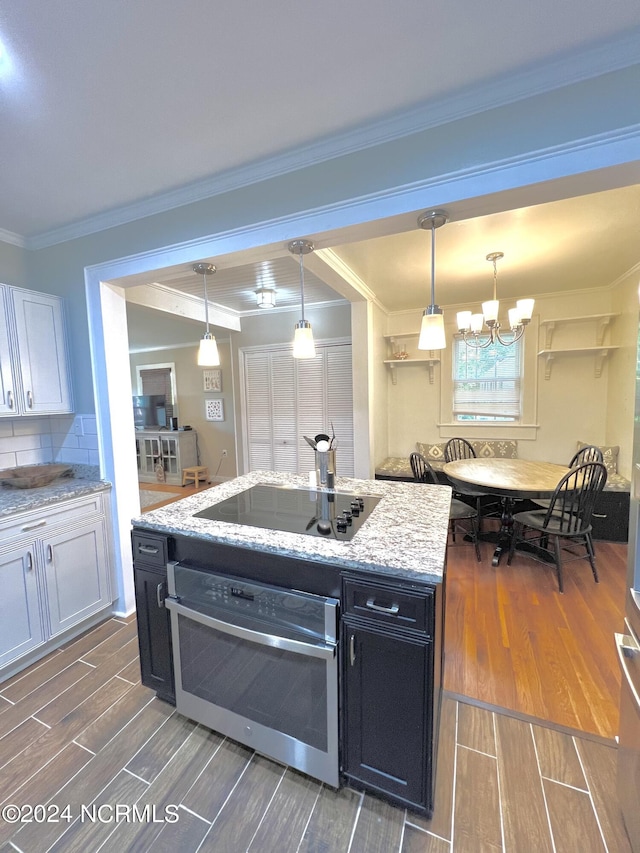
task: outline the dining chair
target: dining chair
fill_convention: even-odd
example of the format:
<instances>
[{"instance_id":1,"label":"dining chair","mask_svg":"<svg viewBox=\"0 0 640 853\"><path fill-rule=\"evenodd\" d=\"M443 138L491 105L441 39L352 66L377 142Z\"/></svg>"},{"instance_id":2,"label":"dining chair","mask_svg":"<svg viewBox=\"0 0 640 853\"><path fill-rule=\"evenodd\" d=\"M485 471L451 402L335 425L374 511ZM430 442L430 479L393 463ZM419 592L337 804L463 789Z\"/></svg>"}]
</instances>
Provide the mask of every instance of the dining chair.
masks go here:
<instances>
[{"instance_id":1,"label":"dining chair","mask_svg":"<svg viewBox=\"0 0 640 853\"><path fill-rule=\"evenodd\" d=\"M469 441L460 437L454 437L447 442L444 449L444 457L445 463L460 460L477 458L477 454ZM478 525L480 530L481 522L482 518L491 515L501 514L501 507L498 513L499 502L495 501L483 508L482 505L482 500L485 495L475 495L476 501L476 508L478 515ZM455 492L454 494L462 495L464 492Z\"/></svg>"},{"instance_id":2,"label":"dining chair","mask_svg":"<svg viewBox=\"0 0 640 853\"><path fill-rule=\"evenodd\" d=\"M568 466L571 469L579 465L589 462L598 462L604 465L604 459L602 451L599 447L592 445L585 445L576 452L571 459ZM540 507L547 508L551 502L548 497L543 499L535 499L533 502Z\"/></svg>"},{"instance_id":3,"label":"dining chair","mask_svg":"<svg viewBox=\"0 0 640 853\"><path fill-rule=\"evenodd\" d=\"M456 540L456 530L460 521L470 521L470 530L464 530L465 534L469 535L474 544L477 560L481 562L478 534L478 510L458 499L452 497L449 514L449 526L454 544ZM410 454L410 462L414 481L428 484L441 485L433 468L422 454L415 452Z\"/></svg>"},{"instance_id":4,"label":"dining chair","mask_svg":"<svg viewBox=\"0 0 640 853\"><path fill-rule=\"evenodd\" d=\"M515 514L507 564L510 565L518 545L532 557L542 562L555 563L560 593L564 592L562 570L563 562L580 559L589 559L595 582L599 581L596 567L591 522L592 513L597 499L606 484L607 469L601 462L587 462L570 469L559 482L547 507ZM576 549L583 546L586 553L578 553ZM571 555L563 560L563 554Z\"/></svg>"}]
</instances>

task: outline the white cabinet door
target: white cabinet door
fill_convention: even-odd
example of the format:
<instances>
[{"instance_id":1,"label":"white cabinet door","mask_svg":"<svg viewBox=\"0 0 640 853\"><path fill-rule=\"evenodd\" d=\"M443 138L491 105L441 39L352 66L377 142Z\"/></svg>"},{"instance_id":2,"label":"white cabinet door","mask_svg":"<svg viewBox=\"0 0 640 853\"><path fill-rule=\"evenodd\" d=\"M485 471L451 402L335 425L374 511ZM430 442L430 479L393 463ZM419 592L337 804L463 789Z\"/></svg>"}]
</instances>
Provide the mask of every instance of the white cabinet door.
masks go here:
<instances>
[{"instance_id":1,"label":"white cabinet door","mask_svg":"<svg viewBox=\"0 0 640 853\"><path fill-rule=\"evenodd\" d=\"M0 657L0 667L18 658L42 643L45 637L41 616L36 569L35 548L33 544L15 548L0 556Z\"/></svg>"},{"instance_id":2,"label":"white cabinet door","mask_svg":"<svg viewBox=\"0 0 640 853\"><path fill-rule=\"evenodd\" d=\"M9 287L8 293L12 303L15 322L19 366L22 379L18 406L22 414L35 415L72 412L72 400L61 299L55 296Z\"/></svg>"},{"instance_id":3,"label":"white cabinet door","mask_svg":"<svg viewBox=\"0 0 640 853\"><path fill-rule=\"evenodd\" d=\"M44 572L51 636L55 636L108 605L110 601L108 579L107 547L103 520L97 520L70 531L64 532L42 540Z\"/></svg>"},{"instance_id":4,"label":"white cabinet door","mask_svg":"<svg viewBox=\"0 0 640 853\"><path fill-rule=\"evenodd\" d=\"M13 363L9 327L9 310L5 300L5 289L0 286L0 415L17 415L16 382Z\"/></svg>"}]
</instances>

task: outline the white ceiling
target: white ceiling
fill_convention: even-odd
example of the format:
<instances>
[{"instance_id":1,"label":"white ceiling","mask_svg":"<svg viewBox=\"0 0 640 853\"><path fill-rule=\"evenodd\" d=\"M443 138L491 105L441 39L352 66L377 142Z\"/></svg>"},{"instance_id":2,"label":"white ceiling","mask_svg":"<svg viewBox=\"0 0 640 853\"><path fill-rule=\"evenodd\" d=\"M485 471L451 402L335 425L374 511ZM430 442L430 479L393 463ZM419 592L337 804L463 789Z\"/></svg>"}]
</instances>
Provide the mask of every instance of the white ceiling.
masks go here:
<instances>
[{"instance_id":1,"label":"white ceiling","mask_svg":"<svg viewBox=\"0 0 640 853\"><path fill-rule=\"evenodd\" d=\"M252 4L195 0L47 0L3 0L0 9L0 144L1 156L0 237L34 248L184 203L267 173L274 174L443 117L463 99L485 106L614 68L634 60L640 42L639 1L553 0L443 4L428 0L328 0L320 6L307 0L280 0ZM636 236L640 219L638 186L628 189L480 216L454 210L451 222L437 232L437 301L445 304L484 298L491 289L491 272L484 255L498 249L506 254L499 268L499 287L533 295L555 289L606 285L639 261ZM333 250L390 311L423 306L428 300L430 237L407 218L389 226L387 235L334 235ZM218 267L209 296L234 312L250 309L258 275L271 274L278 280L278 305L297 301L297 261L282 247L272 247L260 258L211 259ZM318 252L311 258L305 279L310 303L349 294ZM202 281L188 268L159 272L148 279L198 295Z\"/></svg>"}]
</instances>

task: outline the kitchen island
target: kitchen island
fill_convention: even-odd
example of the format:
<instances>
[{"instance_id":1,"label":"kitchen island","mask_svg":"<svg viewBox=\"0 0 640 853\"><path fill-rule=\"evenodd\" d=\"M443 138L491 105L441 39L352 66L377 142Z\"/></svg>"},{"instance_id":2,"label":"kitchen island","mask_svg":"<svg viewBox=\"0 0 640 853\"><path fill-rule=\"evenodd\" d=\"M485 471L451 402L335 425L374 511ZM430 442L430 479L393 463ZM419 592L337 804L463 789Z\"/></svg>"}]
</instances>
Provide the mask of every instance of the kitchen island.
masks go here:
<instances>
[{"instance_id":1,"label":"kitchen island","mask_svg":"<svg viewBox=\"0 0 640 853\"><path fill-rule=\"evenodd\" d=\"M273 472L254 472L133 519L133 542L142 678L162 698L177 702L178 710L264 753L335 785L340 781L378 793L396 803L431 815L442 671L443 612L448 519L451 491L449 487L337 478L334 490L310 490L305 477ZM281 609L301 607L310 613L321 601L327 634L302 644L289 624L277 638L260 641L280 649L290 643L300 672L267 658L264 646L254 648L266 657L258 664L239 658L238 640L220 634L220 612L243 609L231 632L256 638L255 626L277 617ZM224 667L235 694L250 694L252 680L270 670L270 681L228 722L231 699L219 700ZM221 520L221 508L258 503L258 525ZM279 723L266 725L267 710L251 711L267 691L277 695ZM292 505L309 520L300 533L285 529ZM263 493L271 490L278 500L273 523L264 520ZM346 533L337 523L345 500L350 501L353 515ZM272 736L285 741L282 751L260 736L282 728ZM200 599L189 611L185 604L192 593L183 590L200 590ZM211 509L212 518L195 517ZM304 747L311 757L298 759ZM209 705L217 709L207 717Z\"/></svg>"}]
</instances>

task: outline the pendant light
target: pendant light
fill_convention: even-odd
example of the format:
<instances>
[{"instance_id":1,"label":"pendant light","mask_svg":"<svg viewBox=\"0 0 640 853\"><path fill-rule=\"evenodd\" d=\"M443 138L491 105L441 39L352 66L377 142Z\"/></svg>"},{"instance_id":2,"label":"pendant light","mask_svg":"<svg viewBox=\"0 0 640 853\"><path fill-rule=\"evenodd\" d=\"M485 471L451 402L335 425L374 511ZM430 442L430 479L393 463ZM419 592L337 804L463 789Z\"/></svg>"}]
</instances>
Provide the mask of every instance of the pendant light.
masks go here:
<instances>
[{"instance_id":1,"label":"pendant light","mask_svg":"<svg viewBox=\"0 0 640 853\"><path fill-rule=\"evenodd\" d=\"M305 320L304 313L304 273L303 256L314 251L314 245L310 241L298 239L289 243L288 248L291 253L299 255L300 275L301 319L295 326L292 357L302 359L315 358L316 354L311 325L309 321Z\"/></svg>"},{"instance_id":2,"label":"pendant light","mask_svg":"<svg viewBox=\"0 0 640 853\"><path fill-rule=\"evenodd\" d=\"M418 350L431 350L444 349L446 345L443 314L442 310L435 302L435 230L445 224L448 220L448 214L442 210L435 210L422 214L418 219L418 227L431 230L431 304L424 310L418 344Z\"/></svg>"},{"instance_id":3,"label":"pendant light","mask_svg":"<svg viewBox=\"0 0 640 853\"><path fill-rule=\"evenodd\" d=\"M262 286L255 291L257 304L261 308L266 309L275 307L276 303L276 294L275 289L271 287Z\"/></svg>"},{"instance_id":4,"label":"pendant light","mask_svg":"<svg viewBox=\"0 0 640 853\"><path fill-rule=\"evenodd\" d=\"M214 336L210 333L209 328L208 299L206 279L208 274L212 274L216 272L216 268L213 264L205 263L198 263L193 266L194 272L203 276L206 330L204 337L200 340L197 362L199 366L207 367L220 366L220 360L216 341Z\"/></svg>"}]
</instances>

